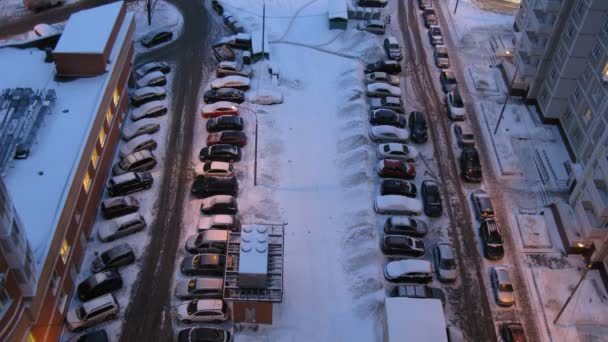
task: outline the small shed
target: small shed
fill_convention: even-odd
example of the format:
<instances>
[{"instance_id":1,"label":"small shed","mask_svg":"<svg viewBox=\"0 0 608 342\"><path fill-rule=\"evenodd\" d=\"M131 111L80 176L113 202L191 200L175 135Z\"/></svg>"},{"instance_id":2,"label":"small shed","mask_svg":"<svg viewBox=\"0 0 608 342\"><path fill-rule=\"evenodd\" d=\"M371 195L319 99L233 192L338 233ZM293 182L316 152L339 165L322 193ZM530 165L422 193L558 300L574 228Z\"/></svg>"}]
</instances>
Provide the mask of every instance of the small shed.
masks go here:
<instances>
[{"instance_id":1,"label":"small shed","mask_svg":"<svg viewBox=\"0 0 608 342\"><path fill-rule=\"evenodd\" d=\"M348 15L347 9L346 0L328 0L328 11L329 25L329 29L340 29L345 30L347 29Z\"/></svg>"}]
</instances>

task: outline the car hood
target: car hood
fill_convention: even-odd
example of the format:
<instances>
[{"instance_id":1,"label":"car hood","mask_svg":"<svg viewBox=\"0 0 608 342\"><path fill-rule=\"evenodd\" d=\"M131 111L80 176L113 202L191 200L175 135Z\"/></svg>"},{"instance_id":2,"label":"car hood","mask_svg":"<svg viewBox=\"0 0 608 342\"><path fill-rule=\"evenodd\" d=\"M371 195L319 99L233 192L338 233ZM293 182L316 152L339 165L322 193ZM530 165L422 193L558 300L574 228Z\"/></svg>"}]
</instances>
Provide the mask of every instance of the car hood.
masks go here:
<instances>
[{"instance_id":1,"label":"car hood","mask_svg":"<svg viewBox=\"0 0 608 342\"><path fill-rule=\"evenodd\" d=\"M389 276L392 277L397 277L403 274L403 267L397 262L390 262L386 265L385 269L385 273Z\"/></svg>"},{"instance_id":2,"label":"car hood","mask_svg":"<svg viewBox=\"0 0 608 342\"><path fill-rule=\"evenodd\" d=\"M197 249L196 248L195 242L196 236L189 236L191 237L187 238L185 245L187 250Z\"/></svg>"},{"instance_id":3,"label":"car hood","mask_svg":"<svg viewBox=\"0 0 608 342\"><path fill-rule=\"evenodd\" d=\"M186 303L178 306L176 309L177 318L181 320L185 319L183 318L188 318L189 316L187 311L188 303Z\"/></svg>"},{"instance_id":4,"label":"car hood","mask_svg":"<svg viewBox=\"0 0 608 342\"><path fill-rule=\"evenodd\" d=\"M514 301L514 294L511 292L505 292L497 291L497 298L500 303L509 304L513 303Z\"/></svg>"},{"instance_id":5,"label":"car hood","mask_svg":"<svg viewBox=\"0 0 608 342\"><path fill-rule=\"evenodd\" d=\"M74 310L69 310L66 316L66 322L69 328L74 329L81 325L82 323L78 317L77 318L76 311Z\"/></svg>"},{"instance_id":6,"label":"car hood","mask_svg":"<svg viewBox=\"0 0 608 342\"><path fill-rule=\"evenodd\" d=\"M439 274L442 279L451 280L455 280L457 276L457 273L456 269L450 269L452 270L438 268L440 269L438 270Z\"/></svg>"},{"instance_id":7,"label":"car hood","mask_svg":"<svg viewBox=\"0 0 608 342\"><path fill-rule=\"evenodd\" d=\"M113 224L106 224L100 226L98 231L98 235L101 240L107 240L111 235L115 234L116 228Z\"/></svg>"},{"instance_id":8,"label":"car hood","mask_svg":"<svg viewBox=\"0 0 608 342\"><path fill-rule=\"evenodd\" d=\"M188 280L180 282L176 285L175 291L175 295L178 296L184 296L188 294Z\"/></svg>"}]
</instances>

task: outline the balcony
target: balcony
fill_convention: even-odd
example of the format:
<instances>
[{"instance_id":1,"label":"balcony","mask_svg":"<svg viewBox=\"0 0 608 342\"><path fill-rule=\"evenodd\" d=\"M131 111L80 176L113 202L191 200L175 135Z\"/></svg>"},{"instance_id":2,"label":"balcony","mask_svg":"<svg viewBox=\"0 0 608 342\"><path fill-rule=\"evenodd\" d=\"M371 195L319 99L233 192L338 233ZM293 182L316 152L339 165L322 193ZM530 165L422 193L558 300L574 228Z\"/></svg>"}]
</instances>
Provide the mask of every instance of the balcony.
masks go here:
<instances>
[{"instance_id":1,"label":"balcony","mask_svg":"<svg viewBox=\"0 0 608 342\"><path fill-rule=\"evenodd\" d=\"M535 6L534 9L545 13L552 13L557 14L561 10L562 4L562 0L536 0Z\"/></svg>"},{"instance_id":2,"label":"balcony","mask_svg":"<svg viewBox=\"0 0 608 342\"><path fill-rule=\"evenodd\" d=\"M534 34L529 33L522 35L520 46L520 50L526 53L530 56L542 56L544 52L546 43L546 39L540 38Z\"/></svg>"},{"instance_id":3,"label":"balcony","mask_svg":"<svg viewBox=\"0 0 608 342\"><path fill-rule=\"evenodd\" d=\"M531 15L527 25L524 31L531 33L539 35L537 36L547 37L551 34L554 28L554 21L552 21L554 17L550 15L542 13L536 13L535 11L535 15Z\"/></svg>"}]
</instances>

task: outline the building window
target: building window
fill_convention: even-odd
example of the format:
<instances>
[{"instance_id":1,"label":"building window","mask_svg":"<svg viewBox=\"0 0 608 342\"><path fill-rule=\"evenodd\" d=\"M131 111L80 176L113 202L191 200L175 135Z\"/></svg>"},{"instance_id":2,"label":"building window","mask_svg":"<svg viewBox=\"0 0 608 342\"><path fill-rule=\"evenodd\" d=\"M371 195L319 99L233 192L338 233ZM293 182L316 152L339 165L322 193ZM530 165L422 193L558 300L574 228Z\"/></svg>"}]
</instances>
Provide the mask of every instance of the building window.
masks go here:
<instances>
[{"instance_id":1,"label":"building window","mask_svg":"<svg viewBox=\"0 0 608 342\"><path fill-rule=\"evenodd\" d=\"M69 244L66 239L64 239L60 248L60 255L63 262L65 264L69 255L69 253L71 248Z\"/></svg>"},{"instance_id":2,"label":"building window","mask_svg":"<svg viewBox=\"0 0 608 342\"><path fill-rule=\"evenodd\" d=\"M593 48L591 54L592 58L595 60L597 60L599 58L601 50L600 44L598 43L596 43Z\"/></svg>"},{"instance_id":3,"label":"building window","mask_svg":"<svg viewBox=\"0 0 608 342\"><path fill-rule=\"evenodd\" d=\"M87 171L84 177L83 183L83 187L84 187L86 193L90 192L89 191L90 186L91 182L91 176L90 176L88 171Z\"/></svg>"},{"instance_id":4,"label":"building window","mask_svg":"<svg viewBox=\"0 0 608 342\"><path fill-rule=\"evenodd\" d=\"M555 80L557 77L557 70L555 70L555 68L556 67L552 68L552 70L550 74L550 77L551 81L555 81Z\"/></svg>"},{"instance_id":5,"label":"building window","mask_svg":"<svg viewBox=\"0 0 608 342\"><path fill-rule=\"evenodd\" d=\"M101 147L103 148L105 144L107 135L105 130L105 126L102 126L102 127L99 134L99 142Z\"/></svg>"},{"instance_id":6,"label":"building window","mask_svg":"<svg viewBox=\"0 0 608 342\"><path fill-rule=\"evenodd\" d=\"M114 107L116 107L118 103L118 101L120 97L120 95L118 87L117 86L114 90L113 95L113 103Z\"/></svg>"},{"instance_id":7,"label":"building window","mask_svg":"<svg viewBox=\"0 0 608 342\"><path fill-rule=\"evenodd\" d=\"M31 332L29 333L28 334L27 341L25 342L36 342L36 340L34 336L33 336Z\"/></svg>"},{"instance_id":8,"label":"building window","mask_svg":"<svg viewBox=\"0 0 608 342\"><path fill-rule=\"evenodd\" d=\"M572 35L574 30L574 27L572 23L570 23L568 28L566 32L566 36L567 38L571 38Z\"/></svg>"},{"instance_id":9,"label":"building window","mask_svg":"<svg viewBox=\"0 0 608 342\"><path fill-rule=\"evenodd\" d=\"M584 122L587 124L591 120L592 116L592 112L591 108L587 107L583 114Z\"/></svg>"},{"instance_id":10,"label":"building window","mask_svg":"<svg viewBox=\"0 0 608 342\"><path fill-rule=\"evenodd\" d=\"M99 155L96 148L94 148L91 158L91 163L94 169L96 169L99 157Z\"/></svg>"},{"instance_id":11,"label":"building window","mask_svg":"<svg viewBox=\"0 0 608 342\"><path fill-rule=\"evenodd\" d=\"M60 281L61 279L57 271L55 270L54 270L52 275L50 284L50 288L54 296L55 295L56 295L58 290Z\"/></svg>"},{"instance_id":12,"label":"building window","mask_svg":"<svg viewBox=\"0 0 608 342\"><path fill-rule=\"evenodd\" d=\"M0 318L1 318L11 305L12 299L9 294L7 290L4 287L0 289Z\"/></svg>"},{"instance_id":13,"label":"building window","mask_svg":"<svg viewBox=\"0 0 608 342\"><path fill-rule=\"evenodd\" d=\"M108 109L105 116L106 121L108 125L108 127L111 123L113 117L113 113L111 108L108 108Z\"/></svg>"},{"instance_id":14,"label":"building window","mask_svg":"<svg viewBox=\"0 0 608 342\"><path fill-rule=\"evenodd\" d=\"M602 77L604 81L608 82L608 62L606 62L602 72Z\"/></svg>"},{"instance_id":15,"label":"building window","mask_svg":"<svg viewBox=\"0 0 608 342\"><path fill-rule=\"evenodd\" d=\"M70 273L73 283L77 283L76 282L78 275L78 271L75 264L71 264L70 269Z\"/></svg>"},{"instance_id":16,"label":"building window","mask_svg":"<svg viewBox=\"0 0 608 342\"><path fill-rule=\"evenodd\" d=\"M579 87L577 85L576 87L573 95L574 97L575 103L579 104L578 103L580 99L581 93L581 92Z\"/></svg>"},{"instance_id":17,"label":"building window","mask_svg":"<svg viewBox=\"0 0 608 342\"><path fill-rule=\"evenodd\" d=\"M58 309L61 314L63 314L65 310L65 308L67 301L67 295L63 290L58 301Z\"/></svg>"}]
</instances>

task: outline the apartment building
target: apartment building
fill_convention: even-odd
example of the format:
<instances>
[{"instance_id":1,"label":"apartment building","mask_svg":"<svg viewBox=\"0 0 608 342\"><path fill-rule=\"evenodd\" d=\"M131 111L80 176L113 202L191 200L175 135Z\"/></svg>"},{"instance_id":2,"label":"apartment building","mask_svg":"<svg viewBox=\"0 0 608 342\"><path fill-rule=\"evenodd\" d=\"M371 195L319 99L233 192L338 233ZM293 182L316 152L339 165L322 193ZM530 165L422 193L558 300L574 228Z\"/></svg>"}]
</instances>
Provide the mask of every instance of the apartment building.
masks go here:
<instances>
[{"instance_id":1,"label":"apartment building","mask_svg":"<svg viewBox=\"0 0 608 342\"><path fill-rule=\"evenodd\" d=\"M45 63L46 53L37 49L0 49L0 89L14 88L46 90L51 89L56 96L53 107L44 116L35 136L35 142L21 159L9 160L10 165L4 168L0 185L0 341L57 341L63 328L65 318L81 267L86 246L97 214L97 209L114 156L128 104L127 83L131 74L134 55L133 37L135 26L133 15L127 12L123 2L117 2L76 13L71 16L53 52L53 63Z\"/></svg>"}]
</instances>

